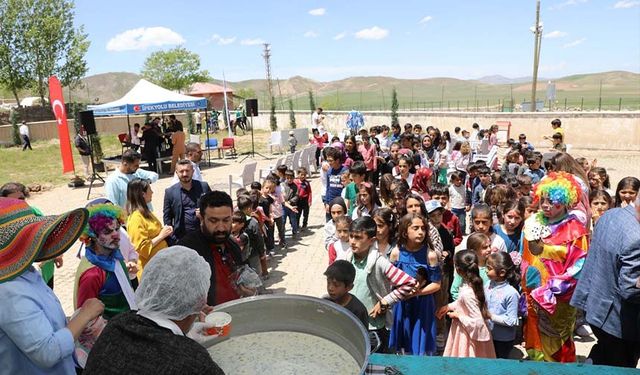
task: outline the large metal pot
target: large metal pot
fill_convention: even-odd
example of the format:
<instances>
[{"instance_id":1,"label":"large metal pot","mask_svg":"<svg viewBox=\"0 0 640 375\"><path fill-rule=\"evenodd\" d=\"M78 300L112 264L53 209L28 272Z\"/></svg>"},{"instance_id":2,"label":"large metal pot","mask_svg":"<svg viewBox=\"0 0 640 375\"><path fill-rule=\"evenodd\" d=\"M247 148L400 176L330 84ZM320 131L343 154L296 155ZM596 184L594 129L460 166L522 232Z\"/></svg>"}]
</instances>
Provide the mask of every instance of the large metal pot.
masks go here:
<instances>
[{"instance_id":1,"label":"large metal pot","mask_svg":"<svg viewBox=\"0 0 640 375\"><path fill-rule=\"evenodd\" d=\"M214 307L214 311L226 312L232 316L232 328L230 336L240 336L253 333L276 331L288 331L311 334L332 341L351 354L360 366L360 373L364 373L370 353L370 342L368 332L352 313L333 302L313 297L297 295L265 295L234 300ZM225 338L216 338L202 344L208 348L220 342Z\"/></svg>"}]
</instances>

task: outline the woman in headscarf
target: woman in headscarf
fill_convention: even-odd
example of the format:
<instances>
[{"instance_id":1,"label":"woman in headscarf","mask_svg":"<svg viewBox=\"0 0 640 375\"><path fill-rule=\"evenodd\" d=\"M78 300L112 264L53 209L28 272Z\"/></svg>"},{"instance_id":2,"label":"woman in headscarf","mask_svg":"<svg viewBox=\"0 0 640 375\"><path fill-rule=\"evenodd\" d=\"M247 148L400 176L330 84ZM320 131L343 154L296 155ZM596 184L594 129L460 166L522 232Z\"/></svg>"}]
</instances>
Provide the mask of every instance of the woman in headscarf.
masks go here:
<instances>
[{"instance_id":1,"label":"woman in headscarf","mask_svg":"<svg viewBox=\"0 0 640 375\"><path fill-rule=\"evenodd\" d=\"M426 201L430 199L430 192L433 172L431 168L425 167L417 169L412 182L411 191L418 194Z\"/></svg>"},{"instance_id":2,"label":"woman in headscarf","mask_svg":"<svg viewBox=\"0 0 640 375\"><path fill-rule=\"evenodd\" d=\"M87 299L74 318L68 321L57 297L47 285L38 271L33 267L33 263L52 259L62 254L72 246L80 235L87 221L87 209L77 209L58 216L36 217L31 209L24 201L10 198L0 198L0 302L0 361L3 373L12 374L72 374L76 372L73 355L75 350L74 343L88 324L103 313L104 305L97 299Z\"/></svg>"}]
</instances>

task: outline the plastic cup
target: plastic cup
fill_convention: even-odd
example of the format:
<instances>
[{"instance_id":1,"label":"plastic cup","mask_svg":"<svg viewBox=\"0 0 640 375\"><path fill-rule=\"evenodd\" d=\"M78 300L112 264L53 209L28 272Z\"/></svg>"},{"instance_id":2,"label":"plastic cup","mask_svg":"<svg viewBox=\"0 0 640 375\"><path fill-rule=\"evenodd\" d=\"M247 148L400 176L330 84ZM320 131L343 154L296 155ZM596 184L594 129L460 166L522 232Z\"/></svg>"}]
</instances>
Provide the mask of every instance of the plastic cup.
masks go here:
<instances>
[{"instance_id":1,"label":"plastic cup","mask_svg":"<svg viewBox=\"0 0 640 375\"><path fill-rule=\"evenodd\" d=\"M231 330L232 316L224 312L212 312L206 316L205 321L206 323L213 324L213 327L207 328L205 333L208 335L213 335L217 336L222 337L228 336Z\"/></svg>"}]
</instances>

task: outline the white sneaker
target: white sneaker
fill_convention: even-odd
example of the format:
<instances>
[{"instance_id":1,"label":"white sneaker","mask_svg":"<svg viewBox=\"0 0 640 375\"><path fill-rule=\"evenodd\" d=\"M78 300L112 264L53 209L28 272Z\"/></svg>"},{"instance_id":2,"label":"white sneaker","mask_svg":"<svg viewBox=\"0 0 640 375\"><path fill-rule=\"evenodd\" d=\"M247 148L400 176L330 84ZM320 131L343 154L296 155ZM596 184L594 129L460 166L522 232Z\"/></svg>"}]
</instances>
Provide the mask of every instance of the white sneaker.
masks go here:
<instances>
[{"instance_id":1,"label":"white sneaker","mask_svg":"<svg viewBox=\"0 0 640 375\"><path fill-rule=\"evenodd\" d=\"M584 324L576 328L575 333L580 336L583 337L588 337L592 335L593 333L589 325L588 324Z\"/></svg>"}]
</instances>

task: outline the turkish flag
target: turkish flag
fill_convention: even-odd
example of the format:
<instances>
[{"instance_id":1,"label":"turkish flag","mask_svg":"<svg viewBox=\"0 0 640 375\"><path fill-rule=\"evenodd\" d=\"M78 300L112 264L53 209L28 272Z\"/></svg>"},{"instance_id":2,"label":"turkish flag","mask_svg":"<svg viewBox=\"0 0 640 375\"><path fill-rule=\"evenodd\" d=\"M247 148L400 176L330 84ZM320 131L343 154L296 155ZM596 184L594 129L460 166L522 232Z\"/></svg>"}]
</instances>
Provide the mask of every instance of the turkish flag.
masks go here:
<instances>
[{"instance_id":1,"label":"turkish flag","mask_svg":"<svg viewBox=\"0 0 640 375\"><path fill-rule=\"evenodd\" d=\"M57 126L60 142L60 146L63 165L63 173L75 172L72 152L67 119L67 115L63 97L61 84L56 76L51 76L49 79L49 90L51 107L57 122Z\"/></svg>"}]
</instances>

